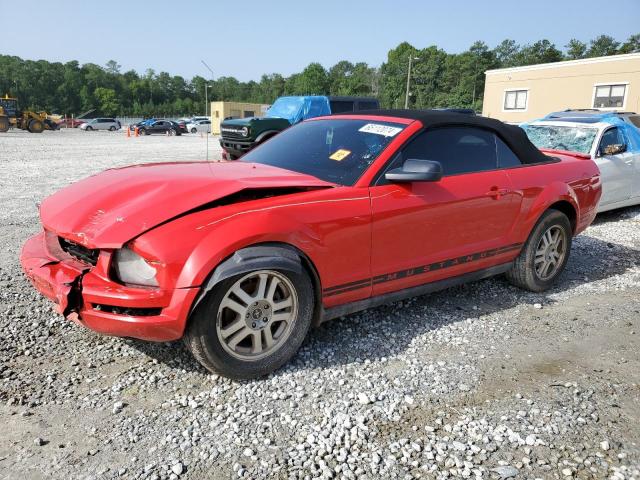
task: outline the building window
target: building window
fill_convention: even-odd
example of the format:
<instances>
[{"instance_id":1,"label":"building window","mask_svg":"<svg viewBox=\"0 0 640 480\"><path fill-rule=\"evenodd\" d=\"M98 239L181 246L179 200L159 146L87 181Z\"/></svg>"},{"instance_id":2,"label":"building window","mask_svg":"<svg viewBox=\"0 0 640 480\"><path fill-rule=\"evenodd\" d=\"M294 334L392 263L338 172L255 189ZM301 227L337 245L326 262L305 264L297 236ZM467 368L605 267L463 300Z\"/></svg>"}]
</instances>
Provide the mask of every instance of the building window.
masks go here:
<instances>
[{"instance_id":1,"label":"building window","mask_svg":"<svg viewBox=\"0 0 640 480\"><path fill-rule=\"evenodd\" d=\"M528 90L511 90L509 91L505 91L504 104L504 110L526 110L527 106L528 94Z\"/></svg>"},{"instance_id":2,"label":"building window","mask_svg":"<svg viewBox=\"0 0 640 480\"><path fill-rule=\"evenodd\" d=\"M626 84L613 84L611 85L600 85L596 86L593 107L596 108L622 108L624 105L626 90Z\"/></svg>"}]
</instances>

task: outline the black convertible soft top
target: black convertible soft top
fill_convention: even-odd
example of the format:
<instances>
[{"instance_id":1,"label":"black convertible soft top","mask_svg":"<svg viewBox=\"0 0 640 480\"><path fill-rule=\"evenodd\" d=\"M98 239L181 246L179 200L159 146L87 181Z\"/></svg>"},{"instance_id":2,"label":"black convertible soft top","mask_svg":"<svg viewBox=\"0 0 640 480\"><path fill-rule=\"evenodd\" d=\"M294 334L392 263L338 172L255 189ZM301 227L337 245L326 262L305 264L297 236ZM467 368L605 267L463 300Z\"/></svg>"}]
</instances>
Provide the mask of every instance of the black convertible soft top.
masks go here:
<instances>
[{"instance_id":1,"label":"black convertible soft top","mask_svg":"<svg viewBox=\"0 0 640 480\"><path fill-rule=\"evenodd\" d=\"M425 128L432 128L446 126L464 126L477 127L493 131L509 146L522 162L527 164L538 163L547 163L555 159L544 154L532 144L523 129L518 126L506 124L498 120L470 114L433 110L412 110L396 109L384 110L380 109L355 112L341 113L336 115L374 115L417 120L421 122Z\"/></svg>"}]
</instances>

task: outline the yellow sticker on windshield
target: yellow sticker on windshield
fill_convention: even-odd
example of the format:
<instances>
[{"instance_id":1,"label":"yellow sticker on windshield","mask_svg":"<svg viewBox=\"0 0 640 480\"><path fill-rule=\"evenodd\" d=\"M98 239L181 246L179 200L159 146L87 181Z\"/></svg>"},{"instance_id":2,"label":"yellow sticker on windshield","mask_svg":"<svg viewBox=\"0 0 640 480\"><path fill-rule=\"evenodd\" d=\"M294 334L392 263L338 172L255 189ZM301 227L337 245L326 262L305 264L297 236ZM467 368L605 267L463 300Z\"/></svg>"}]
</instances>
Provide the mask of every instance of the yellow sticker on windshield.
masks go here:
<instances>
[{"instance_id":1,"label":"yellow sticker on windshield","mask_svg":"<svg viewBox=\"0 0 640 480\"><path fill-rule=\"evenodd\" d=\"M341 161L351 154L351 151L344 149L339 149L330 156L329 158L336 161Z\"/></svg>"}]
</instances>

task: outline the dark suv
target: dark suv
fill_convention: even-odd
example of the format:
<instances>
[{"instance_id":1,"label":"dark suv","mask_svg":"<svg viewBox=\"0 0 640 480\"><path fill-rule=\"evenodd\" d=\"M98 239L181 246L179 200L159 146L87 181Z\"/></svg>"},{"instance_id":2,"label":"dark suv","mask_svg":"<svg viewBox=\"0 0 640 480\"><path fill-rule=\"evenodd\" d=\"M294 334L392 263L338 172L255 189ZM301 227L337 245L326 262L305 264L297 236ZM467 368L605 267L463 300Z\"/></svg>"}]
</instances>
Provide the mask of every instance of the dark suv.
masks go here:
<instances>
[{"instance_id":1,"label":"dark suv","mask_svg":"<svg viewBox=\"0 0 640 480\"><path fill-rule=\"evenodd\" d=\"M374 110L379 108L378 99L365 97L328 96L287 96L278 98L269 109L265 117L255 117L231 119L225 119L221 124L221 132L220 143L227 159L235 160L259 144L265 141L290 126L307 119L337 113L352 112L366 110Z\"/></svg>"}]
</instances>

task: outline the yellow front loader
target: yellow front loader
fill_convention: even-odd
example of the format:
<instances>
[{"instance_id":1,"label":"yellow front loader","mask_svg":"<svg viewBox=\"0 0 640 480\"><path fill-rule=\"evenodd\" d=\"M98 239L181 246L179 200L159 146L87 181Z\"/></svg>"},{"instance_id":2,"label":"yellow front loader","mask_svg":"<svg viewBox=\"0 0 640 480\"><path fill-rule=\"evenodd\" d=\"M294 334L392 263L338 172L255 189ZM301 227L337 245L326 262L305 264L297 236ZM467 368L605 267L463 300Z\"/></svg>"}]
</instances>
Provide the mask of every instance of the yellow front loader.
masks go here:
<instances>
[{"instance_id":1,"label":"yellow front loader","mask_svg":"<svg viewBox=\"0 0 640 480\"><path fill-rule=\"evenodd\" d=\"M6 132L10 128L16 128L28 131L34 133L40 133L44 130L57 130L57 125L53 121L49 119L46 112L19 111L17 99L6 96L0 99L0 132Z\"/></svg>"}]
</instances>

